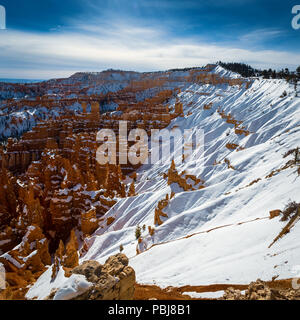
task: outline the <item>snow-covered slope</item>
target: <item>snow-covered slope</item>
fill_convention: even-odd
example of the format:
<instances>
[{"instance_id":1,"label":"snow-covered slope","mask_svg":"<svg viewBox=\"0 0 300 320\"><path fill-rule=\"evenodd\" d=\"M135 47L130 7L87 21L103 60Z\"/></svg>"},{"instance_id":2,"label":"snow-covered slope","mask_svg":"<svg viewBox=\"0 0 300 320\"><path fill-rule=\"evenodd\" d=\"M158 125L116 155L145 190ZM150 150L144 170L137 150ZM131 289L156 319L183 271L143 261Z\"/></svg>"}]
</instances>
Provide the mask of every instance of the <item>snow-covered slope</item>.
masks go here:
<instances>
[{"instance_id":1,"label":"snow-covered slope","mask_svg":"<svg viewBox=\"0 0 300 320\"><path fill-rule=\"evenodd\" d=\"M167 181L162 178L162 173L167 173L170 164L145 166L140 169L138 175L137 196L121 200L105 215L116 220L108 227L104 225L98 229L88 242L89 250L80 260L95 259L102 262L110 255L118 252L120 244L124 246L124 253L130 257L130 262L136 271L138 282L163 286L195 285L217 283L246 283L259 277L268 280L277 274L281 278L293 277L293 269L300 261L300 246L296 240L300 225L296 225L293 230L270 248L267 248L285 225L279 217L269 220L269 210L282 209L289 199L299 201L299 190L300 182L294 167L283 170L272 177L266 178L272 171L280 168L288 161L281 156L287 151L299 146L300 128L300 98L296 98L292 87L282 80L259 80L255 79L249 88L223 85L191 85L178 95L184 106L185 117L174 119L169 127L203 129L205 133L205 144L204 165L194 169L193 174L205 180L205 189L186 192L177 192L164 210L168 217L161 226L154 226L154 212L158 202L168 194L174 186L168 186ZM234 125L226 123L226 119L222 119L218 111L223 110L225 114L231 114L234 119L243 121L243 125L251 133L247 136L235 134ZM136 225L147 226L143 234L143 242L138 245L135 236ZM238 151L229 150L225 145L229 143L234 143L246 149ZM152 237L148 233L148 226L155 227L155 232ZM203 105L212 103L211 110L204 110ZM180 172L187 168L183 164L175 168ZM234 169L228 168L225 158L229 160ZM283 91L287 91L287 97L282 97ZM143 253L136 254L136 247Z\"/></svg>"},{"instance_id":2,"label":"snow-covered slope","mask_svg":"<svg viewBox=\"0 0 300 320\"><path fill-rule=\"evenodd\" d=\"M295 224L291 231L271 246L270 245L286 224L277 217L269 220L269 211L277 209L282 209L289 200L300 201L299 187L300 181L295 167L288 167L280 170L290 158L282 158L287 151L300 146L300 98L295 96L294 87L283 80L252 79L250 85L243 84L243 86L186 84L177 97L183 104L184 117L178 117L171 122L169 128L204 130L204 146L203 165L192 167L184 163L175 166L179 173L189 168L193 175L204 180L205 189L185 191L176 184L169 185L163 175L167 173L170 167L170 161L163 164L145 165L137 171L136 196L122 199L106 213L103 225L89 238L84 241L89 250L81 255L81 262L88 260L96 260L102 263L110 256L119 252L121 244L136 273L138 283L155 284L164 287L168 286L201 285L220 283L248 283L258 278L269 280L275 276L282 278L291 278L295 276L294 269L300 262L300 245L297 240L300 230L300 224ZM172 192L176 192L164 210L168 217L162 218L163 224L159 226L154 225L154 214L159 202ZM232 119L244 122L240 125L248 134L237 134L234 125L226 122L226 118L230 114ZM212 71L224 77L237 78L237 75L227 71L219 66ZM142 229L142 242L138 243L135 236L135 231L138 224ZM152 236L148 232L149 225L156 230ZM106 225L107 217L113 217L113 223ZM228 148L228 144L236 144L236 150ZM169 102L171 107L175 105L176 98ZM176 152L176 144L170 158ZM35 284L32 290L38 289Z\"/></svg>"}]
</instances>

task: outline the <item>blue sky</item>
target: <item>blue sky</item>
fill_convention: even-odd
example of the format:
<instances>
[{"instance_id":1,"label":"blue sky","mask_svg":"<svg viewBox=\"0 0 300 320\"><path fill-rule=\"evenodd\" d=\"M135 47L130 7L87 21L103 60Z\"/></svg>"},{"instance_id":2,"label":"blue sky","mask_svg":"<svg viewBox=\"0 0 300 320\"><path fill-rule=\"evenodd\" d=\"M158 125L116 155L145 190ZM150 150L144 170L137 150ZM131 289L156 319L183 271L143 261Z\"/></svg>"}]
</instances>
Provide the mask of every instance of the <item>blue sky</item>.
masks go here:
<instances>
[{"instance_id":1,"label":"blue sky","mask_svg":"<svg viewBox=\"0 0 300 320\"><path fill-rule=\"evenodd\" d=\"M159 0L45 0L41 1L29 0L0 0L0 4L5 6L7 14L7 30L0 30L0 78L36 78L43 79L68 76L77 71L99 71L109 68L144 71L161 70L178 67L200 66L209 62L221 61L242 61L257 67L279 69L286 66L293 69L300 64L300 31L291 28L292 8L299 1L259 0L201 0Z\"/></svg>"}]
</instances>

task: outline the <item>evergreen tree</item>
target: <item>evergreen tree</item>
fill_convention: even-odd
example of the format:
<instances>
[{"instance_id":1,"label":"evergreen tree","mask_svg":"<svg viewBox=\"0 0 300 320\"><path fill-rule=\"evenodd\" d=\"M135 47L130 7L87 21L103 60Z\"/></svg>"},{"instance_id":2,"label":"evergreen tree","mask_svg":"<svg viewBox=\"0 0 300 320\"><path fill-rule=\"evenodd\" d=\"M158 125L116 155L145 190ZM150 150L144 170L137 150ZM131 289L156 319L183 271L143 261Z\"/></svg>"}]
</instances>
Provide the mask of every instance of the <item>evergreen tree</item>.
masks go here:
<instances>
[{"instance_id":1,"label":"evergreen tree","mask_svg":"<svg viewBox=\"0 0 300 320\"><path fill-rule=\"evenodd\" d=\"M284 73L285 71L285 77L288 78L289 78L290 74L288 67L287 69L286 67Z\"/></svg>"},{"instance_id":2,"label":"evergreen tree","mask_svg":"<svg viewBox=\"0 0 300 320\"><path fill-rule=\"evenodd\" d=\"M244 77L248 77L255 76L255 70L249 65L247 65L243 63L225 63L220 61L218 64L219 65L228 70L238 73L242 76Z\"/></svg>"},{"instance_id":3,"label":"evergreen tree","mask_svg":"<svg viewBox=\"0 0 300 320\"><path fill-rule=\"evenodd\" d=\"M297 77L300 79L300 66L298 66L298 68L296 70Z\"/></svg>"},{"instance_id":4,"label":"evergreen tree","mask_svg":"<svg viewBox=\"0 0 300 320\"><path fill-rule=\"evenodd\" d=\"M139 226L137 226L135 232L135 236L137 240L141 237L141 227Z\"/></svg>"},{"instance_id":5,"label":"evergreen tree","mask_svg":"<svg viewBox=\"0 0 300 320\"><path fill-rule=\"evenodd\" d=\"M269 79L269 74L267 70L263 70L262 73L263 78L265 79Z\"/></svg>"}]
</instances>

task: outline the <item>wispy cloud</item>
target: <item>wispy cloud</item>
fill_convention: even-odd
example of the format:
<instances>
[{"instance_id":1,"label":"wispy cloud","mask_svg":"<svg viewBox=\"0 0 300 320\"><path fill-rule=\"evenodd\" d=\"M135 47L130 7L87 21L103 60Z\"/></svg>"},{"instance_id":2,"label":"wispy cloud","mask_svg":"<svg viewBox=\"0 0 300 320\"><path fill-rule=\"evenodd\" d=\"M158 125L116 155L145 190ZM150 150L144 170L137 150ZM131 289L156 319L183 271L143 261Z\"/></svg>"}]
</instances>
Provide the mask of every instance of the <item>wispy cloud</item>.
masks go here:
<instances>
[{"instance_id":1,"label":"wispy cloud","mask_svg":"<svg viewBox=\"0 0 300 320\"><path fill-rule=\"evenodd\" d=\"M164 29L134 25L129 25L124 22L112 23L105 26L105 22L97 24L78 24L76 31L69 29L62 29L58 32L42 33L7 30L0 35L0 77L45 78L67 76L77 71L99 71L110 67L142 71L161 70L177 67L197 66L220 60L227 61L243 61L252 64L257 67L267 67L280 68L290 63L290 67L295 67L300 60L300 54L281 51L263 50L247 50L236 47L231 47L223 45L212 44L186 37L171 37ZM272 33L265 31L264 36L276 36L276 32ZM244 39L251 39L252 35L244 35Z\"/></svg>"},{"instance_id":2,"label":"wispy cloud","mask_svg":"<svg viewBox=\"0 0 300 320\"><path fill-rule=\"evenodd\" d=\"M256 29L239 37L239 40L243 42L259 43L265 41L272 40L281 36L285 33L284 32L283 30L271 29Z\"/></svg>"}]
</instances>

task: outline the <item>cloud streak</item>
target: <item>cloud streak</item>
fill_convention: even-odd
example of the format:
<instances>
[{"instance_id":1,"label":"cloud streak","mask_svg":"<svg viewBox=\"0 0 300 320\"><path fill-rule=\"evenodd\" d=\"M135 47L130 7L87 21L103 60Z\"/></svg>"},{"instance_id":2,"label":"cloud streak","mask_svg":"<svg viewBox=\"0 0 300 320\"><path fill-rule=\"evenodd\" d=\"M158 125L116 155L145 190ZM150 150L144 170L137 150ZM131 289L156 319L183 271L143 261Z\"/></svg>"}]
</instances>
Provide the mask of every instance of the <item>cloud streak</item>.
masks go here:
<instances>
[{"instance_id":1,"label":"cloud streak","mask_svg":"<svg viewBox=\"0 0 300 320\"><path fill-rule=\"evenodd\" d=\"M163 70L178 67L200 66L210 62L223 61L241 61L249 63L257 67L266 67L281 68L290 63L289 67L294 68L300 60L300 54L282 51L264 50L247 50L236 46L232 47L217 44L213 45L204 41L198 41L192 38L169 36L166 30L135 25L129 25L120 21L117 23L103 24L77 25L77 30L67 29L62 29L58 32L42 33L13 30L5 30L0 36L0 77L47 78L68 76L77 71L99 71L109 68L117 68L129 70L146 71ZM265 29L264 36L277 36L276 32L269 33ZM254 36L248 34L243 37L248 39Z\"/></svg>"},{"instance_id":2,"label":"cloud streak","mask_svg":"<svg viewBox=\"0 0 300 320\"><path fill-rule=\"evenodd\" d=\"M254 43L261 42L277 38L283 35L285 33L281 30L271 29L259 29L252 31L243 35L239 38L239 40L245 42L243 41L250 43L248 42Z\"/></svg>"}]
</instances>

